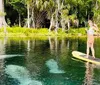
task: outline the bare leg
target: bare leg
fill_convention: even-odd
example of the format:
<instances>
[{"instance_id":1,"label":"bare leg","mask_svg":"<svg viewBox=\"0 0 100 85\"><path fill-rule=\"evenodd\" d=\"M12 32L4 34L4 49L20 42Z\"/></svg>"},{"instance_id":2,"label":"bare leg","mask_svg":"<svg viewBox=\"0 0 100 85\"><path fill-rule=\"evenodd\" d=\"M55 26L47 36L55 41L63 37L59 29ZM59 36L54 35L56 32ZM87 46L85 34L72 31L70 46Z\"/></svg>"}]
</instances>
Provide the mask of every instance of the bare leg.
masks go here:
<instances>
[{"instance_id":1,"label":"bare leg","mask_svg":"<svg viewBox=\"0 0 100 85\"><path fill-rule=\"evenodd\" d=\"M93 44L95 43L92 43L91 46L92 55L95 59L95 53Z\"/></svg>"},{"instance_id":2,"label":"bare leg","mask_svg":"<svg viewBox=\"0 0 100 85\"><path fill-rule=\"evenodd\" d=\"M87 55L86 55L88 59L89 53L89 43L87 41Z\"/></svg>"}]
</instances>

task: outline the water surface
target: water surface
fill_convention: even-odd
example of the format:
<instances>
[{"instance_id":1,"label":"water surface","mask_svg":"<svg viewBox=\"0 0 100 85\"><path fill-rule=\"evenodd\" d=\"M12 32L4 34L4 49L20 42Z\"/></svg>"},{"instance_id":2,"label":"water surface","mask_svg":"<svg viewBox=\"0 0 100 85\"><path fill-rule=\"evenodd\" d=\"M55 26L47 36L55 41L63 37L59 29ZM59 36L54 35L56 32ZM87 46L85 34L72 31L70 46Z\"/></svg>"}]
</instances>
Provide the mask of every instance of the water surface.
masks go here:
<instances>
[{"instance_id":1,"label":"water surface","mask_svg":"<svg viewBox=\"0 0 100 85\"><path fill-rule=\"evenodd\" d=\"M0 39L0 54L9 55L23 55L21 56L16 56L9 58L4 58L0 59L0 85L99 85L100 83L100 66L99 66L73 58L71 53L73 52L71 51L77 50L85 53L86 51L86 38L74 38L76 39L68 38L62 38L60 39L56 37L54 38L49 37L47 40L25 39L16 40L7 38L3 39ZM94 47L95 45L95 51L96 57L100 58L100 39L96 37Z\"/></svg>"}]
</instances>

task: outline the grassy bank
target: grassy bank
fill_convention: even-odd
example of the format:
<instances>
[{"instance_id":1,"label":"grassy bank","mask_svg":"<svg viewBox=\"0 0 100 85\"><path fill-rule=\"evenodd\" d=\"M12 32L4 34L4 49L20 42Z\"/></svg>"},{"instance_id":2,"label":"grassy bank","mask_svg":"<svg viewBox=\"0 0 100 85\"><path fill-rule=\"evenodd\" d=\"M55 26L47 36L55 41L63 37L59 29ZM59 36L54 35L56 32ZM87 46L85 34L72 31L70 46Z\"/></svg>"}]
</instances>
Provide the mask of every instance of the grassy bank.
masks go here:
<instances>
[{"instance_id":1,"label":"grassy bank","mask_svg":"<svg viewBox=\"0 0 100 85\"><path fill-rule=\"evenodd\" d=\"M6 35L6 36L11 37L38 37L36 36L41 37L46 36L50 36L54 37L52 36L65 37L70 37L85 36L86 35L85 28L77 28L79 29L73 28L72 30L72 28L68 31L64 31L63 33L61 29L58 29L58 33L53 32L55 31L48 32L50 31L46 28L35 29L29 28L31 29L27 28L15 27L10 27L12 28L9 27L7 28L6 29L7 33L5 35L4 31L4 30L2 27L0 30L0 37L4 37Z\"/></svg>"}]
</instances>

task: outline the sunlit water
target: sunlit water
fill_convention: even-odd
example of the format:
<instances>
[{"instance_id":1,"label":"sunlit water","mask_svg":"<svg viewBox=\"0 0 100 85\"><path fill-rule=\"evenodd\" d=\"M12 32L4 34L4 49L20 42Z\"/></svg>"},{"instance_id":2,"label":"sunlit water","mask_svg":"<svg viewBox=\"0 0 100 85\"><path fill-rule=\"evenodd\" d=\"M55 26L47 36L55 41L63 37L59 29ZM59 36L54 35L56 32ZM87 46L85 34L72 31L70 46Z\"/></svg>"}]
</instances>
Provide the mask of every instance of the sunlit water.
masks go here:
<instances>
[{"instance_id":1,"label":"sunlit water","mask_svg":"<svg viewBox=\"0 0 100 85\"><path fill-rule=\"evenodd\" d=\"M4 39L0 39L0 54L5 56L0 58L0 85L100 85L100 66L99 66L73 58L71 53L73 52L71 51L77 50L85 53L86 51L86 38L80 38L72 39L66 38L62 39L56 38L50 38L49 36L48 40L39 40L34 39L24 40ZM96 39L95 40L95 45L94 43L96 57L100 58L100 38Z\"/></svg>"}]
</instances>

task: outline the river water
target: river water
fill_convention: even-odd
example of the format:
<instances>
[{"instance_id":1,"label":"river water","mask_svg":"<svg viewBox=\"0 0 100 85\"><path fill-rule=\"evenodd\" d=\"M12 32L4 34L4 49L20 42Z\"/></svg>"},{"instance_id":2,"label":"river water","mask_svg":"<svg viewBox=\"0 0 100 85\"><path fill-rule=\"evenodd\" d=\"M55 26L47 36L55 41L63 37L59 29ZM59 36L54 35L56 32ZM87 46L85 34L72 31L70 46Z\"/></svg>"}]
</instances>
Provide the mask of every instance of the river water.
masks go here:
<instances>
[{"instance_id":1,"label":"river water","mask_svg":"<svg viewBox=\"0 0 100 85\"><path fill-rule=\"evenodd\" d=\"M99 85L100 83L100 66L86 62L73 58L72 53L74 50L80 51L85 53L86 51L86 38L64 38L52 37L54 38L48 37L48 39L42 40L42 38L38 39L10 39L8 38L0 39L0 52L1 56L5 56L0 58L0 85ZM100 58L100 38L95 38L95 45L94 43L95 53L96 57Z\"/></svg>"}]
</instances>

